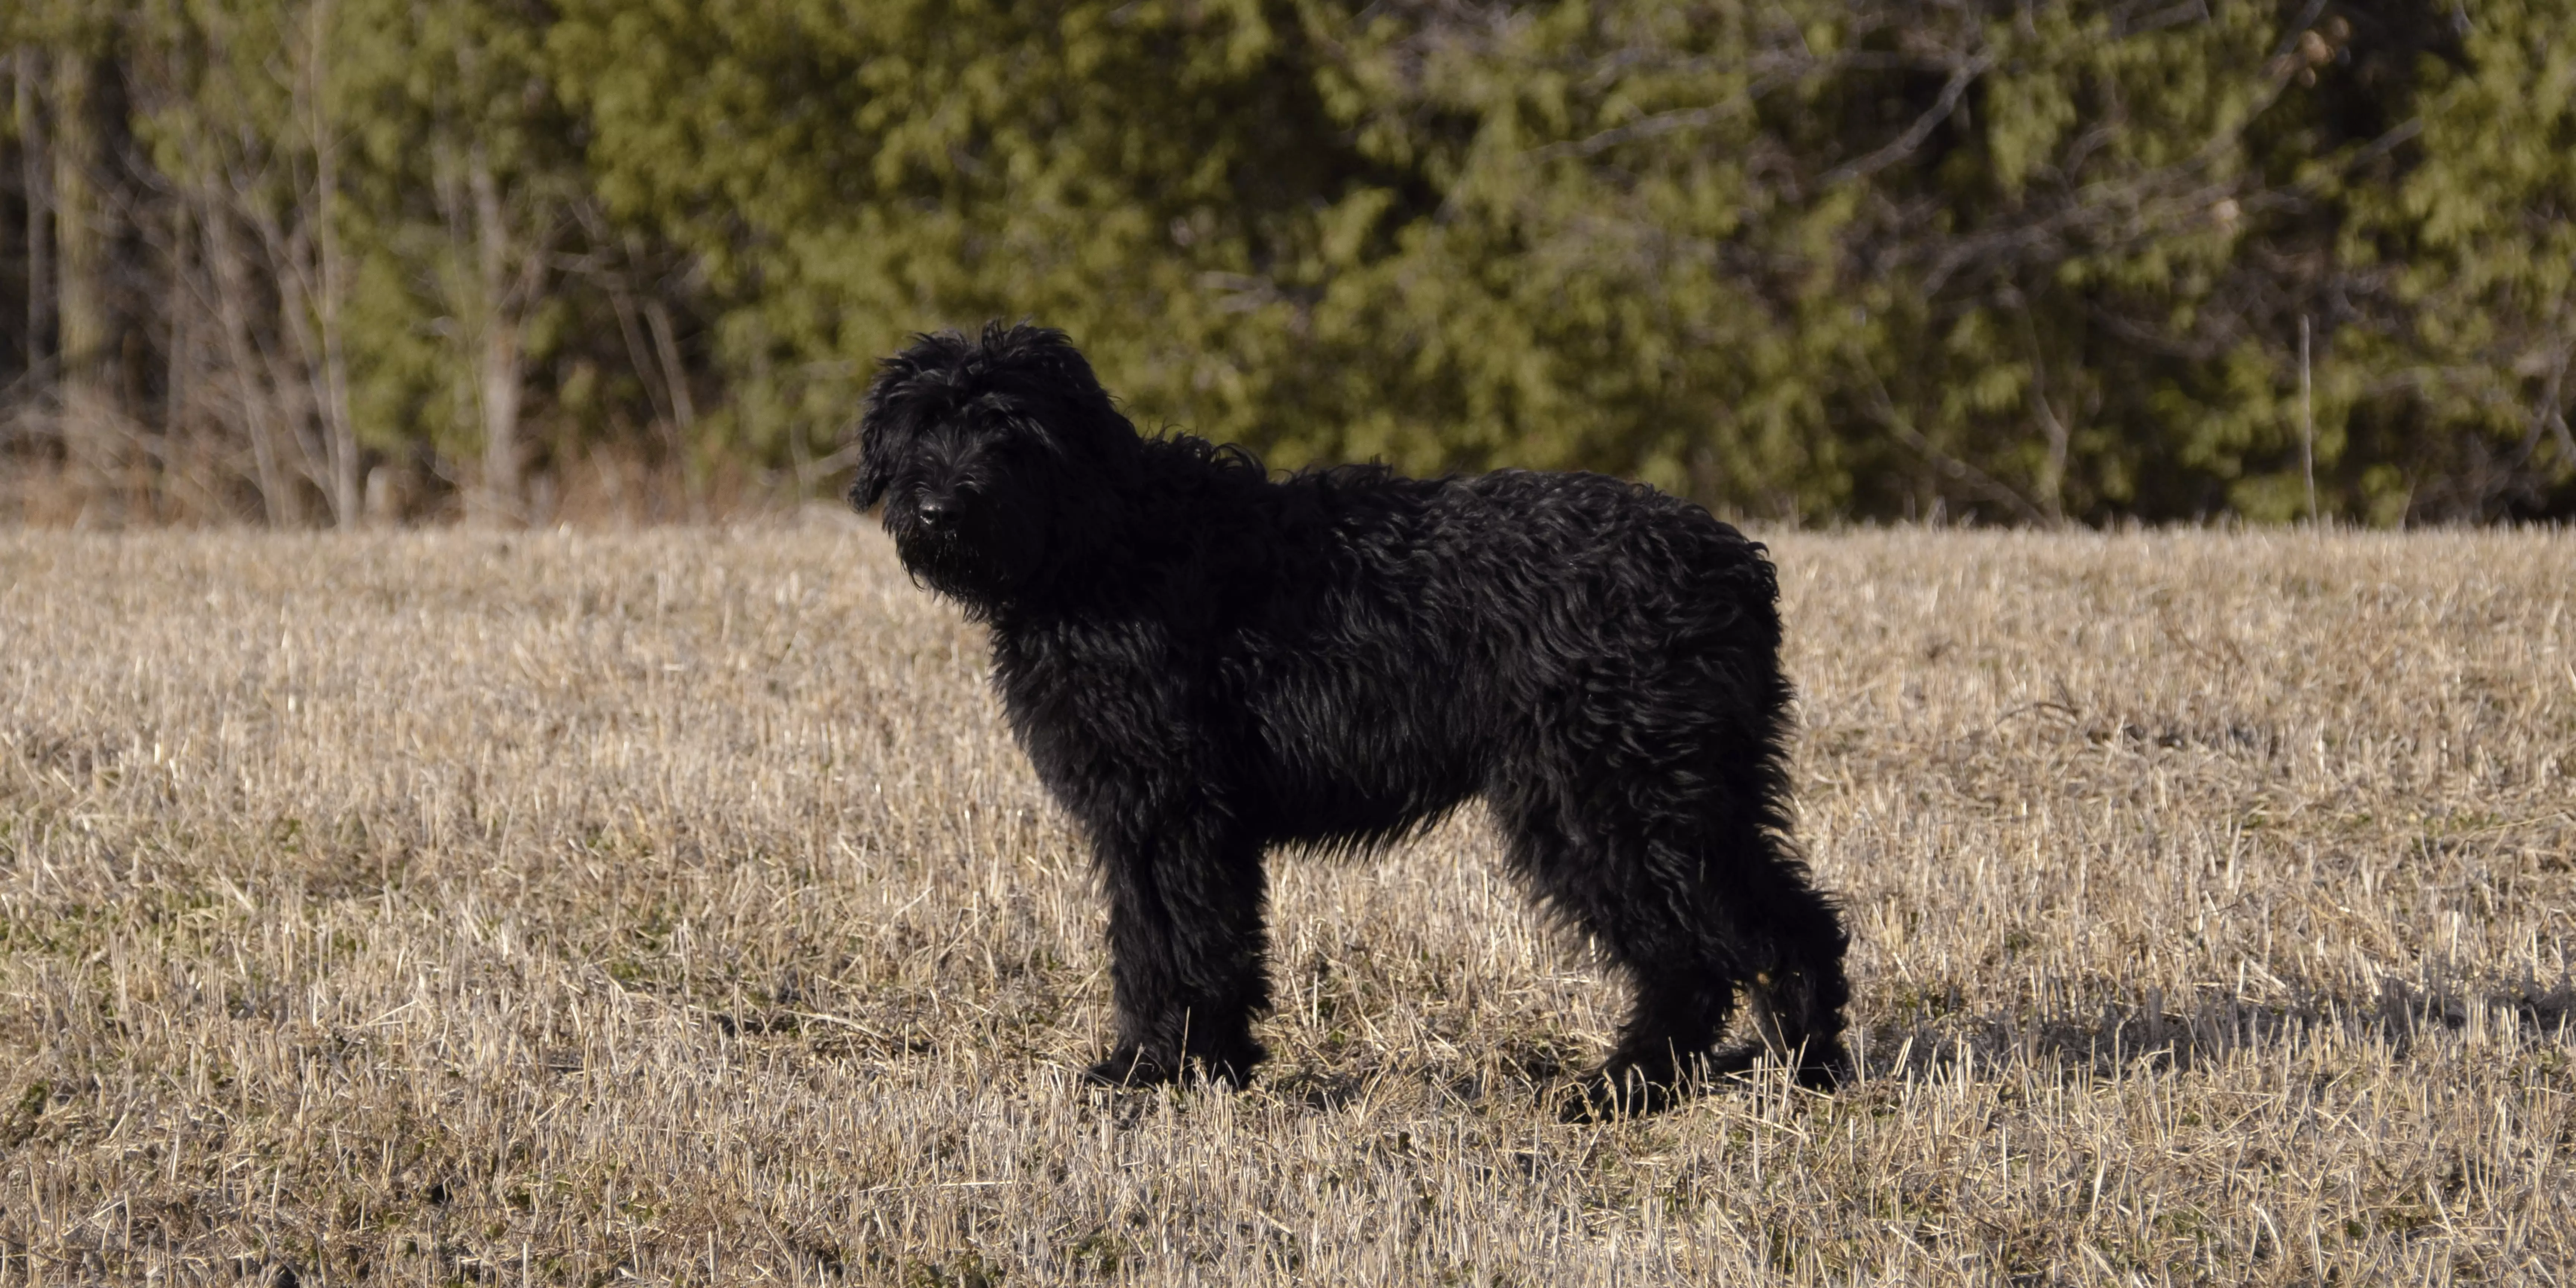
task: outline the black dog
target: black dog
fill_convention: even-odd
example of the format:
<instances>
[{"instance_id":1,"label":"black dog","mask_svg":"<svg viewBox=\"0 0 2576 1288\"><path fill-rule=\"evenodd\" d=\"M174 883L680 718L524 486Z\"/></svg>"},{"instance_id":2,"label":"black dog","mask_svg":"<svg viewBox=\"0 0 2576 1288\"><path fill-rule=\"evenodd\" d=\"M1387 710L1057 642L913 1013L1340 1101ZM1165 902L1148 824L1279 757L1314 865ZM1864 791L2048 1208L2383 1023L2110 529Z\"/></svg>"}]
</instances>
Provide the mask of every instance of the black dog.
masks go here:
<instances>
[{"instance_id":1,"label":"black dog","mask_svg":"<svg viewBox=\"0 0 2576 1288\"><path fill-rule=\"evenodd\" d=\"M1372 465L1270 478L1249 454L1184 435L1141 438L1060 331L991 325L978 338L936 333L881 364L864 414L854 505L877 506L910 573L990 625L996 682L1014 731L1043 781L1088 835L1109 899L1116 1047L1089 1072L1109 1082L1163 1082L1201 1061L1207 1074L1236 1081L1264 1056L1249 1027L1266 1003L1263 853L1282 842L1353 851L1416 833L1474 795L1486 798L1508 840L1509 863L1546 905L1594 938L1634 987L1634 1008L1586 1105L1663 1105L1720 1038L1742 987L1759 1037L1819 1084L1840 1070L1846 933L1787 837L1786 708L1774 574L1762 548L1690 504L1605 476L1507 471L1469 478L1416 481ZM1745 1069L1761 1049L1758 1041L1730 1049L1706 1068Z\"/></svg>"}]
</instances>

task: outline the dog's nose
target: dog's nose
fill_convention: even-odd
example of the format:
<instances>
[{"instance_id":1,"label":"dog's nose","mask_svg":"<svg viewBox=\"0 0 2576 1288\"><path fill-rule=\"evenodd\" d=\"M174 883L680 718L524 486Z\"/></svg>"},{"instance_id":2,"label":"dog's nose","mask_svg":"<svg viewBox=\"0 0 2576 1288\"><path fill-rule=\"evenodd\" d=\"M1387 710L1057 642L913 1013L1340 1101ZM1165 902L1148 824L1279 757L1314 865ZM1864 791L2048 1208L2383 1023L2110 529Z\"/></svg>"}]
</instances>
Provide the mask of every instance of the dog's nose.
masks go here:
<instances>
[{"instance_id":1,"label":"dog's nose","mask_svg":"<svg viewBox=\"0 0 2576 1288\"><path fill-rule=\"evenodd\" d=\"M932 499L925 499L916 506L916 518L919 525L926 530L936 530L943 526L950 516L950 511L945 503Z\"/></svg>"}]
</instances>

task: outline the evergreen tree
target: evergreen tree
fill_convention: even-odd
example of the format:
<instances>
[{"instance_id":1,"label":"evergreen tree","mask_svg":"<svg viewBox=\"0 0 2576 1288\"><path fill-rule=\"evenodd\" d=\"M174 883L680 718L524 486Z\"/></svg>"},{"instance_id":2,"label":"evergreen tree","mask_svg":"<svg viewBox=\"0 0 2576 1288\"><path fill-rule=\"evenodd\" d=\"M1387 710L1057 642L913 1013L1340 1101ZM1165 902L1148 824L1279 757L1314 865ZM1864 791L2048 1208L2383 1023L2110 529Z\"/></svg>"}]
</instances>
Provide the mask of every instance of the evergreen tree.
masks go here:
<instances>
[{"instance_id":1,"label":"evergreen tree","mask_svg":"<svg viewBox=\"0 0 2576 1288\"><path fill-rule=\"evenodd\" d=\"M2576 351L2576 111L2568 0L2181 6L2108 0L1999 4L1600 0L1363 6L1332 0L671 0L126 0L105 7L34 0L0 14L13 97L0 133L0 355L8 469L177 512L356 521L387 478L496 522L544 516L552 489L594 457L644 460L694 482L743 473L809 495L838 469L870 363L919 329L1030 317L1069 329L1142 420L1248 444L1279 465L1377 457L1418 472L1520 466L1609 470L1758 516L1954 516L2022 523L2317 514L2383 523L2576 513L2568 367Z\"/></svg>"}]
</instances>

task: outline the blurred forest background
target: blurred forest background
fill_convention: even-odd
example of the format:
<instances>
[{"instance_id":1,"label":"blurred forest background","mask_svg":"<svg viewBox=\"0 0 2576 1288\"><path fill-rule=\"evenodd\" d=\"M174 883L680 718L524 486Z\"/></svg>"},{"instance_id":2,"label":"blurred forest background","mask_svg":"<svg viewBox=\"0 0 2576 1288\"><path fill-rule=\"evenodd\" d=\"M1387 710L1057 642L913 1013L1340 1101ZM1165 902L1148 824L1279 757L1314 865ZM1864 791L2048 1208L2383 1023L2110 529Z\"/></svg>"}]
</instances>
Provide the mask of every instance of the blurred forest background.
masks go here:
<instances>
[{"instance_id":1,"label":"blurred forest background","mask_svg":"<svg viewBox=\"0 0 2576 1288\"><path fill-rule=\"evenodd\" d=\"M1522 466L1612 471L1764 519L1935 518L2031 523L2319 515L2374 524L2576 516L2569 370L2576 326L2576 6L2569 0L1572 2L1410 0L8 0L0 20L0 516L37 523L489 521L696 517L831 492L872 360L918 329L1025 316L1070 330L1140 421L1248 444L1276 465L1378 457L1415 471Z\"/></svg>"}]
</instances>

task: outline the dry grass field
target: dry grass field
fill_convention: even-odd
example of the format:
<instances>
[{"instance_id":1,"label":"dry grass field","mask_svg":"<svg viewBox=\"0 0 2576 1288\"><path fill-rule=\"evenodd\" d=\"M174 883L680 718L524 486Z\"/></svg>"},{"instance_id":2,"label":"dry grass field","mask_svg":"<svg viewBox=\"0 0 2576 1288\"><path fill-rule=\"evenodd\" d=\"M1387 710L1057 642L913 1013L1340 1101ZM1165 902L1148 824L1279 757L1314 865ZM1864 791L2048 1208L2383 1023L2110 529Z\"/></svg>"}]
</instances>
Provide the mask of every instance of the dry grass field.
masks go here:
<instances>
[{"instance_id":1,"label":"dry grass field","mask_svg":"<svg viewBox=\"0 0 2576 1288\"><path fill-rule=\"evenodd\" d=\"M1827 1097L1761 1078L1646 1121L1560 1126L1541 1099L1602 1052L1620 999L1501 879L1479 817L1369 864L1282 862L1276 887L1274 1062L1246 1094L1093 1092L1071 1076L1104 1037L1106 979L1084 858L1010 744L981 678L979 631L907 583L875 533L822 516L761 528L512 536L0 535L0 1283L1518 1284L2563 1282L2576 1276L2576 612L2576 539L2564 534L1775 535L1802 699L1802 831L1823 882L1848 899L1864 1078Z\"/></svg>"}]
</instances>

